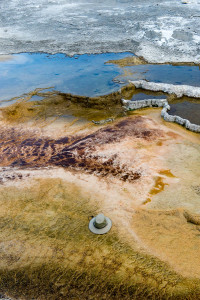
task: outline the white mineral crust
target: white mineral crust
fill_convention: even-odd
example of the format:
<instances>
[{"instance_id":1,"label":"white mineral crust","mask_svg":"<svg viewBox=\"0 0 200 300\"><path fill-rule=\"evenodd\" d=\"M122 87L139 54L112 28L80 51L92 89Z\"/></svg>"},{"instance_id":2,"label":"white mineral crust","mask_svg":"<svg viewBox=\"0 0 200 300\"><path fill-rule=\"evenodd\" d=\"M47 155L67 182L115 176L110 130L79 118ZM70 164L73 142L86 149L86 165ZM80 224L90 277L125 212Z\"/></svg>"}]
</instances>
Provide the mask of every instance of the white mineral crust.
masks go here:
<instances>
[{"instance_id":1,"label":"white mineral crust","mask_svg":"<svg viewBox=\"0 0 200 300\"><path fill-rule=\"evenodd\" d=\"M140 80L136 81L129 81L137 88L141 88L146 90L157 91L161 91L170 94L174 94L179 98L183 96L193 97L196 98L200 98L200 87L198 87L187 85L176 85L164 83L146 82L148 81L143 80Z\"/></svg>"}]
</instances>

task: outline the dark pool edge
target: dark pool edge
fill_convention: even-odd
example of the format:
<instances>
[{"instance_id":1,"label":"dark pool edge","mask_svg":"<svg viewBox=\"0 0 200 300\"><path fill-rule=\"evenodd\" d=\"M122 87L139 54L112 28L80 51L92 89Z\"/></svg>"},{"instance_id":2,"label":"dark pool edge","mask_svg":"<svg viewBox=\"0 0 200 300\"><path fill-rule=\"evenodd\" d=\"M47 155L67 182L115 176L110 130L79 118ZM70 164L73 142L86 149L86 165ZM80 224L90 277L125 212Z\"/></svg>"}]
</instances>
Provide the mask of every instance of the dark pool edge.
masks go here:
<instances>
[{"instance_id":1,"label":"dark pool edge","mask_svg":"<svg viewBox=\"0 0 200 300\"><path fill-rule=\"evenodd\" d=\"M127 110L131 111L143 108L150 107L162 107L161 116L165 121L169 122L173 122L183 126L184 127L189 130L196 133L200 133L200 125L192 124L189 120L181 118L180 116L174 115L169 115L167 111L171 110L167 100L165 99L150 99L134 101L122 99L122 103Z\"/></svg>"}]
</instances>

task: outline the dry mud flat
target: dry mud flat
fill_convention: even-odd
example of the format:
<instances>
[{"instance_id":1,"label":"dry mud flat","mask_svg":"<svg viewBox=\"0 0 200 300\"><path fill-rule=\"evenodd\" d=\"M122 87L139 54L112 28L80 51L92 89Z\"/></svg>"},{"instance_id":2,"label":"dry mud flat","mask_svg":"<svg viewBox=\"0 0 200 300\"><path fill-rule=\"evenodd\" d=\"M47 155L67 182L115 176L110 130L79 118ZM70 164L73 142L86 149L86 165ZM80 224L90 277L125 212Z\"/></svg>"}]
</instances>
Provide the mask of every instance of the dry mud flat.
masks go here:
<instances>
[{"instance_id":1,"label":"dry mud flat","mask_svg":"<svg viewBox=\"0 0 200 300\"><path fill-rule=\"evenodd\" d=\"M189 132L177 125L164 122L160 116L160 109L148 109L132 113L109 124L97 126L81 117L80 111L76 111L76 118L54 118L45 111L46 119L39 118L29 103L23 102L24 111L20 114L20 103L2 111L0 129L0 156L1 172L0 201L1 205L0 218L0 290L18 299L106 299L200 299L200 261L199 257L200 235L200 144L199 135ZM93 235L88 229L88 221L99 212L103 212L113 220L112 230L104 236ZM54 103L54 109L62 111L64 102L59 102L60 95ZM82 107L82 115L84 110L92 115L100 113ZM32 116L37 116L37 123Z\"/></svg>"}]
</instances>

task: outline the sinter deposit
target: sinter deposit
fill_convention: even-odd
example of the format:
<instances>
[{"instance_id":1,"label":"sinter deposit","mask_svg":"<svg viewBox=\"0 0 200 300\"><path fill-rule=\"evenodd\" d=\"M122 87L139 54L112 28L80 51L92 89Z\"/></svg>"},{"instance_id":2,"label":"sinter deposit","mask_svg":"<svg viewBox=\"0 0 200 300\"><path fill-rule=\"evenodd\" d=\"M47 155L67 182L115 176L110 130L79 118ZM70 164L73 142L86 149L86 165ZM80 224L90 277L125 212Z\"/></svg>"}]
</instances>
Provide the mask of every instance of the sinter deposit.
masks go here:
<instances>
[{"instance_id":1,"label":"sinter deposit","mask_svg":"<svg viewBox=\"0 0 200 300\"><path fill-rule=\"evenodd\" d=\"M171 110L170 109L170 107L166 99L149 99L143 100L133 101L122 99L122 102L125 108L129 110L135 110L147 107L163 107L162 112L161 110L161 115L165 121L172 122L174 122L183 126L187 129L194 132L200 132L200 126L195 124L191 124L189 120L184 119L179 116L173 115L169 115L167 111Z\"/></svg>"},{"instance_id":2,"label":"sinter deposit","mask_svg":"<svg viewBox=\"0 0 200 300\"><path fill-rule=\"evenodd\" d=\"M157 92L160 91L170 94L174 94L179 98L183 97L181 96L186 96L196 98L200 98L200 87L198 87L187 85L178 85L163 83L148 82L145 80L139 80L137 81L129 81L137 88L141 88L145 90L149 90Z\"/></svg>"}]
</instances>

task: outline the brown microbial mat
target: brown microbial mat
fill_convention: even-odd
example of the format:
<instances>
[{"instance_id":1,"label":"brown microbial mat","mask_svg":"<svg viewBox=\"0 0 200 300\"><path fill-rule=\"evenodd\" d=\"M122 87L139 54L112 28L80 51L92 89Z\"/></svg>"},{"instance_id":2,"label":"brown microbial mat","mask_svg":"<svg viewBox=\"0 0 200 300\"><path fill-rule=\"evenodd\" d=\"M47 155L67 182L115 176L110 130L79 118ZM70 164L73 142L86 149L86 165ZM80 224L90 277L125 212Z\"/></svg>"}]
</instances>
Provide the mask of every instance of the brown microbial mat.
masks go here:
<instances>
[{"instance_id":1,"label":"brown microbial mat","mask_svg":"<svg viewBox=\"0 0 200 300\"><path fill-rule=\"evenodd\" d=\"M160 108L149 108L127 113L120 103L122 98L131 99L137 94L131 84L103 96L82 96L40 88L9 101L0 110L0 294L8 295L13 299L40 299L44 300L71 299L189 299L200 299L200 261L199 257L200 237L200 135L188 131L177 124L165 122L160 116ZM92 234L88 228L89 221L99 213L103 213L112 220L112 229L106 234L102 236Z\"/></svg>"},{"instance_id":2,"label":"brown microbial mat","mask_svg":"<svg viewBox=\"0 0 200 300\"><path fill-rule=\"evenodd\" d=\"M200 295L199 228L200 210L199 175L200 165L200 142L198 134L191 133L175 124L168 124L161 119L159 109L145 109L126 115L119 104L119 98L123 95L116 93L102 98L84 98L48 92L43 96L43 100L30 100L29 95L6 107L1 109L0 132L0 163L1 167L0 184L0 228L0 271L1 277L0 286L1 292L18 299L23 295L24 299L124 299L198 299ZM89 220L101 211L112 220L113 226L110 232L103 237L95 236L87 229ZM92 119L100 120L112 117L111 123L93 124ZM129 87L119 93L129 93ZM150 198L150 202L143 204Z\"/></svg>"}]
</instances>

